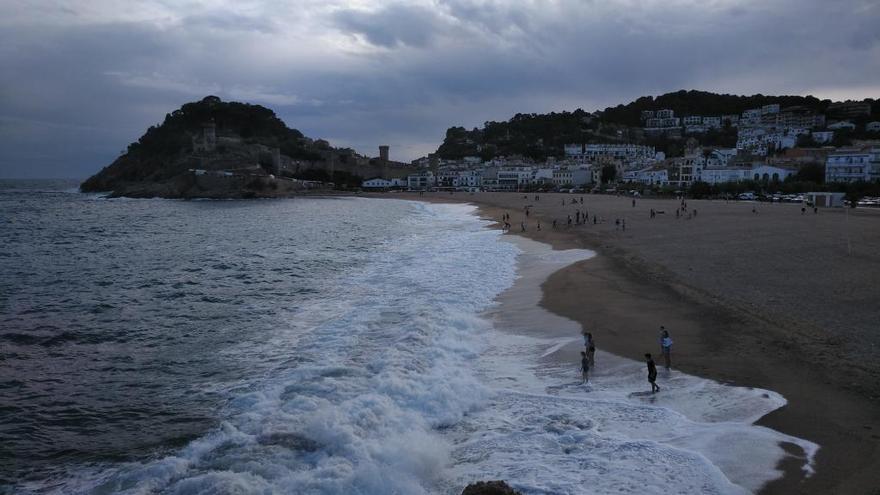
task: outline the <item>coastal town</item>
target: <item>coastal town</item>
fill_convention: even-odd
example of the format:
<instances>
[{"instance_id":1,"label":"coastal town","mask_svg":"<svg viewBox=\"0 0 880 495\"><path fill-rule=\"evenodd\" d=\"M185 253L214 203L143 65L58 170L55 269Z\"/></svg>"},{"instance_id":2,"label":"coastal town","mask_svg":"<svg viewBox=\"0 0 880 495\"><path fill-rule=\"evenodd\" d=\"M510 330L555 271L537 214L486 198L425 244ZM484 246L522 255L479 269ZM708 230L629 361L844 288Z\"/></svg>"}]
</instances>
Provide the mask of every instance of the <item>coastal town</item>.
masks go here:
<instances>
[{"instance_id":1,"label":"coastal town","mask_svg":"<svg viewBox=\"0 0 880 495\"><path fill-rule=\"evenodd\" d=\"M702 186L718 188L776 191L783 182L798 180L823 185L822 189L843 192L849 184L868 183L880 180L880 121L869 120L872 113L871 103L862 102L837 102L829 105L824 114L802 106L781 107L779 103L746 110L740 114L679 116L671 109L641 111L641 129L617 130L617 134L637 135L633 142L565 143L561 159L552 155L541 161L520 155L493 157L489 160L473 155L450 160L434 154L414 160L411 164L398 163L389 173L367 178L360 184L364 190L455 191L606 191L621 187L631 190L680 193ZM735 146L727 147L701 144L702 136L723 131L735 136ZM668 156L665 152L642 142L647 139L680 142L680 156ZM389 146L381 146L379 157L372 162L389 163ZM582 118L586 122L601 117L597 113Z\"/></svg>"}]
</instances>

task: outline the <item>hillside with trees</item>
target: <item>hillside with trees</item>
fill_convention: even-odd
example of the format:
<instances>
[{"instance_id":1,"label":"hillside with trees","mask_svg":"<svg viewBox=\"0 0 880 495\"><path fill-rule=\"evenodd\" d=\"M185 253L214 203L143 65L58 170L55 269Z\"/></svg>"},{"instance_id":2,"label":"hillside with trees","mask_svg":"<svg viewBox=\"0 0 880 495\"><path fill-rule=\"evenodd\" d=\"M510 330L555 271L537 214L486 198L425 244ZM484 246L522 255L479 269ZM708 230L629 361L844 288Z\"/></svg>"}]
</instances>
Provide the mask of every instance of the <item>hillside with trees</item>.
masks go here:
<instances>
[{"instance_id":1,"label":"hillside with trees","mask_svg":"<svg viewBox=\"0 0 880 495\"><path fill-rule=\"evenodd\" d=\"M642 131L641 112L647 110L672 109L677 116L693 115L716 116L731 114L740 115L743 111L775 103L782 107L801 106L822 114L833 101L809 96L773 96L761 94L746 96L682 90L654 97L645 96L628 103L591 113L579 109L572 112L553 112L546 114L518 114L506 122L485 122L482 128L466 129L462 127L449 127L443 142L437 150L438 157L445 159L459 159L465 156L479 156L485 160L498 156L520 155L540 161L550 157L562 157L564 145L570 143L606 143L625 142L651 145L671 156L680 155L681 141L660 136L646 137ZM736 142L736 129L724 128L696 136L703 146L733 147ZM867 99L872 105L872 114L855 120L860 125L869 120L880 120L880 101Z\"/></svg>"},{"instance_id":2,"label":"hillside with trees","mask_svg":"<svg viewBox=\"0 0 880 495\"><path fill-rule=\"evenodd\" d=\"M284 163L295 161L319 162L336 150L324 141L306 138L299 130L290 128L269 109L262 106L236 102L225 102L215 96L208 96L197 102L186 103L166 116L161 124L149 127L144 134L111 164L80 185L83 192L113 191L116 195L143 195L152 194L164 197L187 197L200 191L193 191L191 176L193 169L221 170L251 168L249 175L270 175L271 150L278 150ZM202 134L206 125L212 125L216 135L216 145L209 150L196 151L193 144ZM250 180L255 189L244 195L265 195L271 184ZM235 195L236 191L226 191L224 195ZM201 191L210 197L211 191Z\"/></svg>"}]
</instances>

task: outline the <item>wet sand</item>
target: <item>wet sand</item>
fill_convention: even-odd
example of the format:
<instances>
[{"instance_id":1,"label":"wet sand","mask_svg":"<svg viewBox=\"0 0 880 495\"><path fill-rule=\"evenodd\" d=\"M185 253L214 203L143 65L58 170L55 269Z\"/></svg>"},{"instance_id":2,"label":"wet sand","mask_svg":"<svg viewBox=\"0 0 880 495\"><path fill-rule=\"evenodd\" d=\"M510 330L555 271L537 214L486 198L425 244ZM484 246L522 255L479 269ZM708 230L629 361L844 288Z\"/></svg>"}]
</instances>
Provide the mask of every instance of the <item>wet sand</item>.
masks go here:
<instances>
[{"instance_id":1,"label":"wet sand","mask_svg":"<svg viewBox=\"0 0 880 495\"><path fill-rule=\"evenodd\" d=\"M802 215L798 205L711 201L687 201L691 216L675 217L678 200L637 199L633 208L631 198L584 194L584 204L569 204L581 195L541 194L539 200L516 193L394 194L388 198L474 202L484 217L500 221L503 212L511 214L512 231L561 249L584 248L596 250L598 256L557 271L543 283L543 307L574 320L594 333L601 349L638 360L646 352L656 352L659 326L664 324L675 340L673 366L686 372L730 384L771 389L785 396L790 404L762 418L758 423L820 444L814 476L804 477L797 449L780 466L787 476L766 486L760 493L849 494L875 494L880 486L880 361L876 351L880 342L880 306L875 299L880 278L880 211L821 210ZM565 226L568 213L575 219L575 210L588 211L590 224ZM626 232L615 225L615 219L626 219ZM649 209L665 212L650 220ZM524 214L524 206L531 204L529 217ZM526 222L526 232L520 232L520 222ZM550 228L555 217L560 227Z\"/></svg>"}]
</instances>

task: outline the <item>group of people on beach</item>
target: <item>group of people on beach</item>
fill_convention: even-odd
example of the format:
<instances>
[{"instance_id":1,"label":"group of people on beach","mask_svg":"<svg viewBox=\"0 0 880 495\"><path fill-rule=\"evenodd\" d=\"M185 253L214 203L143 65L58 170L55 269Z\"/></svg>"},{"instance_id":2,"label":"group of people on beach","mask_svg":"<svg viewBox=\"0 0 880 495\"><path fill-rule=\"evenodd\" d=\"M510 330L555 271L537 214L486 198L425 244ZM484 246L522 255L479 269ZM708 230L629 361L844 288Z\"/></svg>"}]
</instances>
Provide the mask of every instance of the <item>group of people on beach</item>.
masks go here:
<instances>
[{"instance_id":1,"label":"group of people on beach","mask_svg":"<svg viewBox=\"0 0 880 495\"><path fill-rule=\"evenodd\" d=\"M585 384L589 383L589 372L595 368L595 354L596 348L595 341L591 332L583 332L585 350L581 352L582 383ZM660 326L660 339L659 339L661 354L663 357L665 367L667 371L671 370L671 354L673 341L669 333L664 326ZM652 394L657 392L661 389L657 384L657 369L651 353L645 353L645 357L648 374L648 380L650 384Z\"/></svg>"}]
</instances>

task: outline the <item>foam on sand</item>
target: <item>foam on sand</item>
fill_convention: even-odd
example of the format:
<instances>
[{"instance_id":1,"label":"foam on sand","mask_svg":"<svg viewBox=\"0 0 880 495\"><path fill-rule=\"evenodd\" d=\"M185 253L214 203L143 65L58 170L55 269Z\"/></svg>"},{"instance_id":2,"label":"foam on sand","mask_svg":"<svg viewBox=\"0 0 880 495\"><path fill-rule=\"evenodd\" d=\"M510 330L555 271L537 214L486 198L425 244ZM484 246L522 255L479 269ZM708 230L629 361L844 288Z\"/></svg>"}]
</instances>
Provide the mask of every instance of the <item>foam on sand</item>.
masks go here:
<instances>
[{"instance_id":1,"label":"foam on sand","mask_svg":"<svg viewBox=\"0 0 880 495\"><path fill-rule=\"evenodd\" d=\"M593 256L586 250L552 251L549 246L518 237L514 242L522 249L520 275L530 283L518 284L505 294L506 303L491 315L496 323L490 338L491 345L480 361L480 375L495 391L492 404L463 420L449 435L455 439L456 475L464 480L487 475L504 479L526 493L702 493L739 494L758 490L765 483L781 476L776 464L787 455L780 443L796 444L804 453L803 468L810 473L816 444L752 424L762 416L786 404L784 398L773 391L730 386L679 372L660 370L661 393L650 395L644 363L597 351L597 367L589 385L580 384L579 362L565 363L554 357L566 346L581 349L580 325L539 308L540 280L567 264Z\"/></svg>"}]
</instances>

